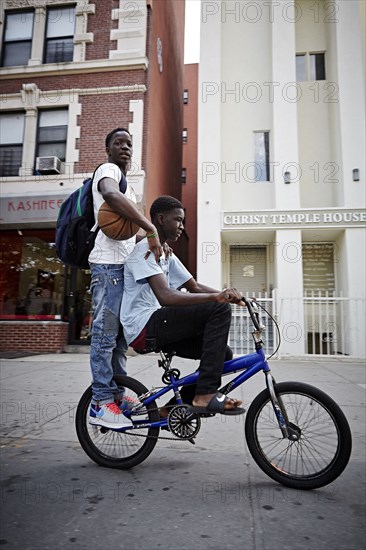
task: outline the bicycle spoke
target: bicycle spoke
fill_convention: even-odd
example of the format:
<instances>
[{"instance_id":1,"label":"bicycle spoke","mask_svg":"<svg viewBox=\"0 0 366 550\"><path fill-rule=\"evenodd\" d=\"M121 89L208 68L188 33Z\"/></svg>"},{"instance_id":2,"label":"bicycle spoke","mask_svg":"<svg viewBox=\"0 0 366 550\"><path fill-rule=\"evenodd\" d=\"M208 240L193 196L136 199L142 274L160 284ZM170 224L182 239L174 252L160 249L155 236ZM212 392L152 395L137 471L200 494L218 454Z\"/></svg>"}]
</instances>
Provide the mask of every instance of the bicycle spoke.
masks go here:
<instances>
[{"instance_id":1,"label":"bicycle spoke","mask_svg":"<svg viewBox=\"0 0 366 550\"><path fill-rule=\"evenodd\" d=\"M267 402L258 415L256 430L258 443L262 453L271 464L280 471L292 476L307 477L324 470L335 457L338 447L338 440L337 431L332 418L328 411L312 397L301 394L281 394L281 398L290 422L300 430L299 441L290 441L278 433L279 427L274 415L271 401Z\"/></svg>"}]
</instances>

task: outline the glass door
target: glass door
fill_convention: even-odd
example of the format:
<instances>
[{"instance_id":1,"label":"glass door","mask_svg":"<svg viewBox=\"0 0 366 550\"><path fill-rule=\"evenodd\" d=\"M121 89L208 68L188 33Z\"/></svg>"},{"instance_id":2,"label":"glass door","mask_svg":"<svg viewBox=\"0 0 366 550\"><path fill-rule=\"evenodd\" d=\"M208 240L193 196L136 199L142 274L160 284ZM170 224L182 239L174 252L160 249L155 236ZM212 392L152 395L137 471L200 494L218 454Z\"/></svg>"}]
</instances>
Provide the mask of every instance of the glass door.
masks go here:
<instances>
[{"instance_id":1,"label":"glass door","mask_svg":"<svg viewBox=\"0 0 366 550\"><path fill-rule=\"evenodd\" d=\"M65 309L66 317L69 322L69 344L90 344L92 316L92 298L90 290L90 270L85 270L74 268L66 268L66 292Z\"/></svg>"}]
</instances>

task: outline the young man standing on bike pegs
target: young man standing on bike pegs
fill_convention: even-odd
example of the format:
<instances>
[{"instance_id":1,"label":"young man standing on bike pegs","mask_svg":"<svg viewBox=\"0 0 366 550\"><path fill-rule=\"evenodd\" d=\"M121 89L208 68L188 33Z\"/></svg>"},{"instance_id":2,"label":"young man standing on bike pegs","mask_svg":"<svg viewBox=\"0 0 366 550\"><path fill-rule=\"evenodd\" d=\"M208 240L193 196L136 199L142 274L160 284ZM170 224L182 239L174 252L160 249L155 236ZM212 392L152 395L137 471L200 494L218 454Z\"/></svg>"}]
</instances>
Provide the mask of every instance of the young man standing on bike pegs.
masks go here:
<instances>
[{"instance_id":1,"label":"young man standing on bike pegs","mask_svg":"<svg viewBox=\"0 0 366 550\"><path fill-rule=\"evenodd\" d=\"M241 302L241 296L236 289L226 289L220 292L197 282L174 254L163 255L157 264L151 256L145 261L145 257L149 247L148 239L142 239L136 246L125 262L124 277L124 290L121 309L121 319L127 343L138 352L144 352L156 350L173 351L180 357L200 360L197 386L183 388L181 395L184 403L192 403L192 410L199 413L243 414L244 409L239 408L241 401L225 396L216 391L220 387L224 361L232 358L232 353L227 343L231 320L231 304ZM160 242L177 241L183 230L184 212L182 204L175 198L168 196L162 196L155 200L150 209L150 217L158 232ZM168 416L170 402L160 410L161 416ZM180 288L184 288L189 292L181 292Z\"/></svg>"},{"instance_id":2,"label":"young man standing on bike pegs","mask_svg":"<svg viewBox=\"0 0 366 550\"><path fill-rule=\"evenodd\" d=\"M91 272L91 289L93 300L93 316L90 359L92 375L92 400L89 423L116 428L132 424L124 415L120 408L126 407L123 397L124 389L117 386L113 379L113 375L125 375L126 355L127 347L119 317L123 290L123 277L124 261L135 245L136 237L123 241L111 240L100 230L96 236L95 245L89 256L89 261ZM130 133L125 128L116 128L106 136L106 152L109 160L96 169L93 179L93 198L95 219L97 219L99 209L104 201L117 213L138 225L147 232L146 251L151 251L150 260L156 263L163 252L155 226L139 212L133 202L136 202L133 191L128 185L125 177L132 157L132 139Z\"/></svg>"}]
</instances>

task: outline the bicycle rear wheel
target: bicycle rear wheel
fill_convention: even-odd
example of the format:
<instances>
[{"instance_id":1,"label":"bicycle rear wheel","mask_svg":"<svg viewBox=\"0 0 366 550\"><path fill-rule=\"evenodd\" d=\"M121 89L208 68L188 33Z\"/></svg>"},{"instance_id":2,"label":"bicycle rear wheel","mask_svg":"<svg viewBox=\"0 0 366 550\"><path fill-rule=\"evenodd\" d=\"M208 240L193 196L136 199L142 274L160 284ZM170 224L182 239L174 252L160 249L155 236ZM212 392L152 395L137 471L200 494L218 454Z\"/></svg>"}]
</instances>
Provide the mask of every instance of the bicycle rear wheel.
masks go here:
<instances>
[{"instance_id":1,"label":"bicycle rear wheel","mask_svg":"<svg viewBox=\"0 0 366 550\"><path fill-rule=\"evenodd\" d=\"M154 448L159 434L159 428L128 429L129 434L89 424L89 412L92 395L91 386L84 393L79 402L76 413L76 430L79 441L86 454L99 465L111 468L128 469L137 465L147 458ZM116 376L114 381L125 388L125 395L136 398L148 391L146 387L135 379L125 376ZM159 421L159 414L154 400L142 410L130 416L132 421L146 419L146 423Z\"/></svg>"},{"instance_id":2,"label":"bicycle rear wheel","mask_svg":"<svg viewBox=\"0 0 366 550\"><path fill-rule=\"evenodd\" d=\"M276 394L284 407L291 426L299 436L296 441L290 440L283 436L278 424L267 389L261 392L252 403L246 416L245 433L249 450L253 458L260 468L274 480L288 487L300 489L312 489L324 486L335 480L342 472L349 461L352 444L351 432L345 416L337 404L326 394L313 386L296 382L275 383Z\"/></svg>"}]
</instances>

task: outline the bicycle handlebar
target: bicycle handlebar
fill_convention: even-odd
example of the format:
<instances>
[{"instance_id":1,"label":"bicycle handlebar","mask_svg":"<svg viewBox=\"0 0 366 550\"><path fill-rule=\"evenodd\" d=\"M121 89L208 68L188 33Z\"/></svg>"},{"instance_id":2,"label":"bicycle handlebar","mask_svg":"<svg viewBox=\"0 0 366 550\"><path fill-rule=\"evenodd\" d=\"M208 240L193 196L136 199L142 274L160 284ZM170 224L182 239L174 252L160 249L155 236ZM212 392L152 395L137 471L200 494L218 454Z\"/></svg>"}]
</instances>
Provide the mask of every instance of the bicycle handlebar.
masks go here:
<instances>
[{"instance_id":1,"label":"bicycle handlebar","mask_svg":"<svg viewBox=\"0 0 366 550\"><path fill-rule=\"evenodd\" d=\"M245 297L242 297L242 301L245 303L254 326L256 330L260 331L264 329L265 327L261 323L259 317L259 311L256 303L254 299L249 299Z\"/></svg>"}]
</instances>

